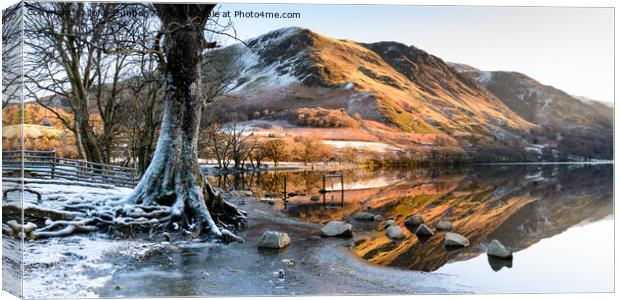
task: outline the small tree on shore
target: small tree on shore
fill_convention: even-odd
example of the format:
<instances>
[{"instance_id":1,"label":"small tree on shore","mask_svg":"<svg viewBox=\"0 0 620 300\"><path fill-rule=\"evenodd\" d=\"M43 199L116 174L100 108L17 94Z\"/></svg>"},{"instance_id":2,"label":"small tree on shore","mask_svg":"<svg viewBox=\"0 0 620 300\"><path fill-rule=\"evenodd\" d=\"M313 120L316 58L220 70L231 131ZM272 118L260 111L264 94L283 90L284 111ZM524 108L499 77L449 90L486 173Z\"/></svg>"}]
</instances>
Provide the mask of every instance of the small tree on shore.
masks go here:
<instances>
[{"instance_id":1,"label":"small tree on shore","mask_svg":"<svg viewBox=\"0 0 620 300\"><path fill-rule=\"evenodd\" d=\"M270 158L273 162L276 168L280 162L289 158L290 156L290 150L288 147L287 143L284 139L277 137L267 139L264 143L264 148L266 155L266 157Z\"/></svg>"}]
</instances>

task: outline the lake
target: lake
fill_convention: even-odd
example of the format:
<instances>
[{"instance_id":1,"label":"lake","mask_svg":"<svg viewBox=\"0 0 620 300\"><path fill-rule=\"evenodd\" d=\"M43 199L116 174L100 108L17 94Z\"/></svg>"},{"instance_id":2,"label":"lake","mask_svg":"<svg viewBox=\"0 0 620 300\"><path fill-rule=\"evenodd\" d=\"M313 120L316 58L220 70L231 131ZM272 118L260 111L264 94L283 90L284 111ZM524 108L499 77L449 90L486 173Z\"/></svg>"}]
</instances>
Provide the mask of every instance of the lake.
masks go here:
<instances>
[{"instance_id":1,"label":"lake","mask_svg":"<svg viewBox=\"0 0 620 300\"><path fill-rule=\"evenodd\" d=\"M614 227L613 204L613 166L609 164L545 164L541 165L481 165L462 167L439 167L410 170L385 170L373 171L358 169L327 173L318 171L274 171L210 177L211 182L223 189L251 190L272 209L292 218L314 223L323 223L333 220L345 220L353 224L355 235L349 252L368 264L389 268L447 275L455 284L479 292L594 292L613 291L613 231ZM419 238L403 225L406 218L419 212L431 229L440 220L450 220L453 225L452 231L467 237L471 244L464 249L448 250L443 243L444 233L437 233L429 238ZM401 226L406 236L402 241L389 240L383 232L384 221L355 221L350 216L357 211L367 211L394 221ZM487 258L486 246L493 238L514 249L514 257L511 261ZM285 184L287 193L291 195L285 204L282 198ZM324 183L324 175L342 175L344 186L340 186L340 178L327 176ZM331 192L322 194L322 188Z\"/></svg>"}]
</instances>

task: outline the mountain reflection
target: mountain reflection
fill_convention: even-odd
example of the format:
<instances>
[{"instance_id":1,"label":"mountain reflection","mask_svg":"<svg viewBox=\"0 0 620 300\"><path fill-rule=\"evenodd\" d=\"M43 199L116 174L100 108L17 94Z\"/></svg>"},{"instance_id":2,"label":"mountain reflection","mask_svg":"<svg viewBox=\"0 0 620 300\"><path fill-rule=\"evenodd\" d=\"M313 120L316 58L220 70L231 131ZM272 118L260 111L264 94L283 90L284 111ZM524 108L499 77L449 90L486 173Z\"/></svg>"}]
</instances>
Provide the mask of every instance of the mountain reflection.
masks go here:
<instances>
[{"instance_id":1,"label":"mountain reflection","mask_svg":"<svg viewBox=\"0 0 620 300\"><path fill-rule=\"evenodd\" d=\"M340 204L340 193L327 193L325 206L321 197L319 202L309 200L311 196L320 196L318 192L323 186L322 179L324 174L319 172L270 172L211 178L213 182L224 188L248 189L268 197L281 197L286 176L287 191L304 195L291 198L285 208L282 200L274 201L274 209L282 210L291 216L318 223L324 223L331 220L347 220L353 223L358 236L352 250L354 254L373 264L416 270L434 271L450 261L465 260L484 252L484 245L493 239L498 239L505 245L517 251L527 248L542 239L554 236L573 226L599 220L613 214L613 167L609 165L506 165L502 166L481 166L462 168L446 168L420 169L412 171L343 171L345 188L344 207L329 204ZM416 213L422 214L427 225L432 228L439 220L450 220L453 225L452 231L467 237L471 244L468 248L456 250L445 249L443 242L444 234L440 232L423 241L404 227L404 219ZM383 224L375 222L357 222L349 218L350 214L367 209L374 214L380 214L384 219L391 218L400 225L407 237L399 242L388 239L381 229ZM326 182L327 189L339 189L339 182ZM501 263L494 264L498 270L507 265Z\"/></svg>"}]
</instances>

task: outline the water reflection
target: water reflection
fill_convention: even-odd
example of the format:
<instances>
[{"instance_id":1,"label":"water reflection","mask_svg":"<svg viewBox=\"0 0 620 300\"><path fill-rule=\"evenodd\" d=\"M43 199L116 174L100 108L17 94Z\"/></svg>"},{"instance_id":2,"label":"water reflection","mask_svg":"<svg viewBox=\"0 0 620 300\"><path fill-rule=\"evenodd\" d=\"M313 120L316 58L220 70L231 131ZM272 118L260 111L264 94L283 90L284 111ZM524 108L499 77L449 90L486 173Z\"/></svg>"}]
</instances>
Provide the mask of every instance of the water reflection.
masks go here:
<instances>
[{"instance_id":1,"label":"water reflection","mask_svg":"<svg viewBox=\"0 0 620 300\"><path fill-rule=\"evenodd\" d=\"M415 270L434 271L449 262L465 260L479 255L490 240L499 239L505 245L517 251L527 248L541 240L558 234L575 225L596 221L613 214L613 167L609 165L522 165L518 166L481 166L477 167L405 171L347 171L343 172L345 190L344 207L326 206L310 201L322 187L322 172L273 172L214 177L209 180L225 189L250 189L263 197L279 196L283 190L283 177L287 179L287 190L304 195L292 198L285 210L282 201L275 201L274 209L282 210L291 216L318 223L346 219L353 222L357 231L365 231L363 239L356 241L352 251L358 256L374 264ZM420 212L431 229L439 220L450 220L453 225L453 231L465 236L470 240L471 246L463 249L447 250L443 243L444 234L440 233L423 240L419 238L403 225L406 217ZM374 214L393 219L402 227L407 236L404 240L397 242L388 239L381 230L383 222L355 222L348 217L352 214L366 209ZM508 261L488 261L494 271L512 267Z\"/></svg>"}]
</instances>

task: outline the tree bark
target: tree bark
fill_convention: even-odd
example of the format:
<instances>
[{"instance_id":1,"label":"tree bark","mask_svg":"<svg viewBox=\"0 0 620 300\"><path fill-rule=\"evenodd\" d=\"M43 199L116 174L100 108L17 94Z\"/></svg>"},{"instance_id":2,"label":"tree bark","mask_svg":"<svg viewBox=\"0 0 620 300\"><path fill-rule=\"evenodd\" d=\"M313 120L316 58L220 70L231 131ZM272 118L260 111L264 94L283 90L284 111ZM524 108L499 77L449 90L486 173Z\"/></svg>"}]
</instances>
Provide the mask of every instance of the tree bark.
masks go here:
<instances>
[{"instance_id":1,"label":"tree bark","mask_svg":"<svg viewBox=\"0 0 620 300\"><path fill-rule=\"evenodd\" d=\"M161 20L165 31L165 52L166 62L164 67L165 101L163 118L158 141L154 156L141 181L129 199L133 204L150 205L159 204L171 207L168 223L178 222L184 227L201 232L207 228L211 234L228 242L236 237L226 229L246 225L245 213L222 199L213 189L202 174L198 163L197 146L200 120L204 103L201 91L201 69L204 45L203 33L208 16L214 5L171 4L169 5L155 5L157 13Z\"/></svg>"}]
</instances>

